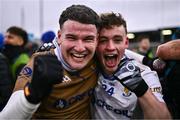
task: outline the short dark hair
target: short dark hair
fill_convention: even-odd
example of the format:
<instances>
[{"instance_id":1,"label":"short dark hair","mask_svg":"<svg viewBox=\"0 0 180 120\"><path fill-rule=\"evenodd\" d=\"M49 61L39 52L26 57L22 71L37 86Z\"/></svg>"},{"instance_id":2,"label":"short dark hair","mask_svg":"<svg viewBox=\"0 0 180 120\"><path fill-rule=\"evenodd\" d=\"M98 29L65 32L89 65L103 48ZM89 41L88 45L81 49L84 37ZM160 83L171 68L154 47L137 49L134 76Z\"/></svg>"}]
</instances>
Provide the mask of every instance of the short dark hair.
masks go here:
<instances>
[{"instance_id":1,"label":"short dark hair","mask_svg":"<svg viewBox=\"0 0 180 120\"><path fill-rule=\"evenodd\" d=\"M137 37L137 41L141 42L143 39L149 39L150 42L150 37L146 34L142 34Z\"/></svg>"},{"instance_id":2,"label":"short dark hair","mask_svg":"<svg viewBox=\"0 0 180 120\"><path fill-rule=\"evenodd\" d=\"M99 28L100 20L98 15L95 11L88 7L84 5L73 5L65 9L60 16L59 21L60 28L62 28L65 21L69 20L73 20L84 24L91 24L95 25L98 30Z\"/></svg>"},{"instance_id":3,"label":"short dark hair","mask_svg":"<svg viewBox=\"0 0 180 120\"><path fill-rule=\"evenodd\" d=\"M7 32L8 32L15 35L20 36L23 40L24 41L22 46L25 46L28 41L28 36L27 32L23 29L19 27L15 26L13 26L9 28L8 27Z\"/></svg>"},{"instance_id":4,"label":"short dark hair","mask_svg":"<svg viewBox=\"0 0 180 120\"><path fill-rule=\"evenodd\" d=\"M119 26L123 25L125 29L126 34L127 32L127 27L126 22L120 13L116 13L116 14L112 12L113 13L104 13L100 15L101 22L100 27L100 29L105 28L109 29L113 27L114 26Z\"/></svg>"}]
</instances>

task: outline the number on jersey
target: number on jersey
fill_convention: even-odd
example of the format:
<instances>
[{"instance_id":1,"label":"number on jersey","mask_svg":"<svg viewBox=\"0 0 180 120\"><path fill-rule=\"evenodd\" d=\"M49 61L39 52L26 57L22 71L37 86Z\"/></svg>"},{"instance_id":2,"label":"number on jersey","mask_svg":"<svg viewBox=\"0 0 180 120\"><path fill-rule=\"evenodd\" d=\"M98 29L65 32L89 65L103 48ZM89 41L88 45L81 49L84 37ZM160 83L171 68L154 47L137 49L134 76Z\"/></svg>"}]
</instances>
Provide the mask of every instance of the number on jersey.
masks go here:
<instances>
[{"instance_id":1,"label":"number on jersey","mask_svg":"<svg viewBox=\"0 0 180 120\"><path fill-rule=\"evenodd\" d=\"M102 84L102 86L107 93L112 96L113 93L114 95L114 87L108 86L106 84Z\"/></svg>"}]
</instances>

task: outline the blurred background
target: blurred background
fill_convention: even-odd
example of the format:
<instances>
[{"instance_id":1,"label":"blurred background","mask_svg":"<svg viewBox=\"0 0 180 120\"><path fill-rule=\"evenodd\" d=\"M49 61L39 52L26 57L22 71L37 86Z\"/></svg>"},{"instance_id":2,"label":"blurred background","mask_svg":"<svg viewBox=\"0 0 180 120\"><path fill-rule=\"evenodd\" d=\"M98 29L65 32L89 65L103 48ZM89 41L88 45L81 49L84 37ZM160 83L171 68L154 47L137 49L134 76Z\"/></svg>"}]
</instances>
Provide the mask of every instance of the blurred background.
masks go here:
<instances>
[{"instance_id":1,"label":"blurred background","mask_svg":"<svg viewBox=\"0 0 180 120\"><path fill-rule=\"evenodd\" d=\"M37 51L40 46L45 43L51 42L55 37L59 28L59 17L62 11L73 4L83 4L88 6L93 9L99 14L107 12L121 13L127 23L128 35L130 43L129 49L141 54L150 58L154 58L157 46L165 42L179 38L180 40L180 0L0 0L0 111L4 108L13 90L17 77L24 66L29 60L33 53ZM174 117L178 116L180 112L179 107L179 88L180 84L178 83L179 79L179 61L174 61L172 62L168 62L169 66L164 70L166 74L161 78L163 89L163 93L165 90L165 100L168 104L168 106L172 112ZM22 72L26 75L32 75L32 71L29 67L25 67ZM168 81L166 86L166 81L163 82L164 77Z\"/></svg>"},{"instance_id":2,"label":"blurred background","mask_svg":"<svg viewBox=\"0 0 180 120\"><path fill-rule=\"evenodd\" d=\"M11 26L18 26L24 28L28 32L29 40L37 42L39 40L40 40L43 33L50 30L56 34L59 28L58 21L60 13L67 7L73 4L83 4L88 6L92 8L99 13L114 11L112 12L118 12L122 14L127 22L127 27L129 32L128 36L132 44L130 44L130 48L134 49L134 48L138 47L138 42L137 38L142 34L146 34L150 37L151 47L154 48L159 44L170 40L174 31L180 26L180 0L0 0L0 33L5 33L7 28Z\"/></svg>"}]
</instances>

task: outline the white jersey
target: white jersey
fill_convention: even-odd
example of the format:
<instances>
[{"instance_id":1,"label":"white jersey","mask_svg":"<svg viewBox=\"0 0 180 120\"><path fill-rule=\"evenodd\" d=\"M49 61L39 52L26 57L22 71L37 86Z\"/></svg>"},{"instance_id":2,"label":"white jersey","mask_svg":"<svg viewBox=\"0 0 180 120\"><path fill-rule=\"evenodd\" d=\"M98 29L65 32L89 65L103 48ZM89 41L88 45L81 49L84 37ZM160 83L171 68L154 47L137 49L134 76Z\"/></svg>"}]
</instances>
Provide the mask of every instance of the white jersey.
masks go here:
<instances>
[{"instance_id":1,"label":"white jersey","mask_svg":"<svg viewBox=\"0 0 180 120\"><path fill-rule=\"evenodd\" d=\"M92 118L95 119L130 119L136 106L137 100L137 98L135 94L126 88L117 80L113 78L114 79L106 78L101 74L100 73L97 87L95 89L94 98L92 106ZM132 62L139 67L140 67L141 71L141 75L153 93L160 102L164 102L163 97L161 93L162 88L158 77L156 72L155 71L151 71L148 67L141 64L135 61Z\"/></svg>"}]
</instances>

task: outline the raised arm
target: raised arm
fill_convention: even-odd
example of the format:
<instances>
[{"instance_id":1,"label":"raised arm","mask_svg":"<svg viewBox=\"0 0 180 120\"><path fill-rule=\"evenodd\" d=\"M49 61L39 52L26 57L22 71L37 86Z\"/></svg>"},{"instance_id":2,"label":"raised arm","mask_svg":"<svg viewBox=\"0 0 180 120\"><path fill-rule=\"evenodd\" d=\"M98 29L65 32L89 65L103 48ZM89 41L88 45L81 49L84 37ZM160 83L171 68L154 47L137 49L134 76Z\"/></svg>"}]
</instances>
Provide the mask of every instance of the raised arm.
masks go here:
<instances>
[{"instance_id":1,"label":"raised arm","mask_svg":"<svg viewBox=\"0 0 180 120\"><path fill-rule=\"evenodd\" d=\"M24 83L19 85L20 88L18 88L18 84L17 83L17 88L13 94L11 95L10 99L7 104L3 110L0 114L0 119L26 119L31 118L32 114L36 111L41 101L51 93L52 88L54 84L57 84L61 82L62 81L63 73L63 69L60 63L55 55L48 54L46 55L40 55L35 57L33 67L33 73L30 72L30 69L27 69L27 67L24 68L26 71L20 73L26 75L26 78L28 75L32 80L26 82L28 82L24 87L23 85L24 90L22 90L22 85L26 84ZM32 75L32 77L30 77L31 75L26 73L31 73Z\"/></svg>"},{"instance_id":2,"label":"raised arm","mask_svg":"<svg viewBox=\"0 0 180 120\"><path fill-rule=\"evenodd\" d=\"M163 44L159 45L156 52L156 55L164 60L180 60L180 39L176 39L178 40L173 40Z\"/></svg>"},{"instance_id":3,"label":"raised arm","mask_svg":"<svg viewBox=\"0 0 180 120\"><path fill-rule=\"evenodd\" d=\"M153 94L149 88L144 95L140 97L138 97L139 102L144 114L144 118L147 119L171 119L170 113L169 112L165 103L159 101Z\"/></svg>"},{"instance_id":4,"label":"raised arm","mask_svg":"<svg viewBox=\"0 0 180 120\"><path fill-rule=\"evenodd\" d=\"M135 93L138 98L140 104L144 113L145 120L146 119L170 119L171 117L166 105L164 102L164 100L162 98L161 89L162 89L156 72L155 71L151 71L149 68L145 69L144 70L141 74L140 69L140 65L136 66L130 61L126 61L126 62L121 64L123 65L121 68L114 76L127 88L133 92ZM146 66L142 66L145 68L146 68Z\"/></svg>"},{"instance_id":5,"label":"raised arm","mask_svg":"<svg viewBox=\"0 0 180 120\"><path fill-rule=\"evenodd\" d=\"M139 102L144 113L144 118L152 118L150 119L157 118L170 119L171 117L171 116L163 99L162 90L161 84L160 84L158 76L156 72L155 71L151 71L148 67L141 65L143 66L137 65L144 69L144 71L140 73L143 79L147 84L150 89L147 90L145 94L138 98Z\"/></svg>"}]
</instances>

